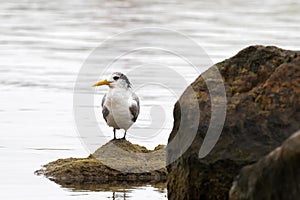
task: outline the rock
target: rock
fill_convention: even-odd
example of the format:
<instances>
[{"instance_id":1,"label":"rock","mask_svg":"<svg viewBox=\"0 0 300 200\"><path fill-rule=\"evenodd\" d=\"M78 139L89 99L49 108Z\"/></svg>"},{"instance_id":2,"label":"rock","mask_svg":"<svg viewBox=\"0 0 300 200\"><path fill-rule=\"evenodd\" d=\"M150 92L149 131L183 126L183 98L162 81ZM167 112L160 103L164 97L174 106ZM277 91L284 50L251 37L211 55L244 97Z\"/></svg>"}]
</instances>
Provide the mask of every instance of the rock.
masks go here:
<instances>
[{"instance_id":1,"label":"rock","mask_svg":"<svg viewBox=\"0 0 300 200\"><path fill-rule=\"evenodd\" d=\"M165 169L166 163L166 156L165 145L159 145L152 151L145 148L136 144L132 144L128 141L121 139L113 140L95 151L96 152L92 155L100 161L107 166L112 166L116 170L128 173L141 173L153 171L160 169Z\"/></svg>"},{"instance_id":2,"label":"rock","mask_svg":"<svg viewBox=\"0 0 300 200\"><path fill-rule=\"evenodd\" d=\"M168 196L169 200L178 199L228 199L228 194L234 178L242 167L255 162L277 147L294 132L300 129L300 52L285 50L270 46L250 46L231 58L217 64L216 65L220 72L224 82L227 100L226 120L220 137L213 149L206 157L199 159L198 154L208 128L211 116L211 101L222 102L223 97L213 90L209 92L203 77L210 77L206 81L212 84L216 79L216 71L211 68L195 80L191 85L196 93L195 98L186 90L175 105L174 112L174 126L169 138L169 145L176 136L178 144L167 148L167 162L170 163L176 153L182 152L182 157L167 166L168 174ZM194 140L184 153L181 148L183 142L190 138ZM191 103L196 97L199 107L198 111ZM181 120L188 120L188 125L180 126ZM195 139L191 131L194 127L197 131ZM180 118L183 110L186 114L184 119ZM200 119L193 116L200 113ZM215 94L211 100L210 93Z\"/></svg>"},{"instance_id":3,"label":"rock","mask_svg":"<svg viewBox=\"0 0 300 200\"><path fill-rule=\"evenodd\" d=\"M116 140L112 140L95 151L95 153L86 158L75 158L59 159L44 165L42 169L36 171L36 175L44 175L51 180L63 186L66 186L74 188L97 188L106 187L107 184L112 185L129 184L138 185L148 183L154 184L166 182L166 173L165 164L166 160L165 151L165 146L161 145L155 150L149 150L144 147L131 143L123 139L118 139Z\"/></svg>"},{"instance_id":4,"label":"rock","mask_svg":"<svg viewBox=\"0 0 300 200\"><path fill-rule=\"evenodd\" d=\"M268 200L298 200L300 196L300 130L285 141L282 145L254 164L242 168L242 169L237 179L234 183L230 191L230 200L255 200L259 199Z\"/></svg>"}]
</instances>

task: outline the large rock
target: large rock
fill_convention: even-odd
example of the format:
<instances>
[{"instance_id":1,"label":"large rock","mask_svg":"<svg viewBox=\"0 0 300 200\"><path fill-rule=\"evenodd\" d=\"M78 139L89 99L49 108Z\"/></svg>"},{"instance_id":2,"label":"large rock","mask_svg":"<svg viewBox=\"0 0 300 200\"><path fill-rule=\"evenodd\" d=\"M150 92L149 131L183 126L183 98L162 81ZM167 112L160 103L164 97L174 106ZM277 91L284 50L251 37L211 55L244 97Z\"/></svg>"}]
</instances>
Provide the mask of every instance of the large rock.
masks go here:
<instances>
[{"instance_id":1,"label":"large rock","mask_svg":"<svg viewBox=\"0 0 300 200\"><path fill-rule=\"evenodd\" d=\"M215 102L223 98L213 91L215 99L211 99L203 76L210 78L205 80L212 84L216 75L213 67L197 78L190 86L195 90L200 110L195 111L195 106L190 105L194 97L186 90L176 104L174 110L174 126L169 138L169 143L173 142L175 136L179 138L178 145L168 146L167 155L168 163L172 160L175 152L180 152L181 142L192 136L191 129L196 126L197 133L192 143L179 159L168 166L168 196L169 200L178 199L228 199L228 193L234 178L242 167L255 162L277 147L294 132L300 129L300 52L284 50L275 47L251 46L239 52L236 56L215 65L222 75L225 87L227 99L227 111L225 123L220 137L214 148L206 157L199 159L198 153L209 126L211 114L211 100ZM185 117L191 125L180 127L181 111L185 111ZM194 117L195 112L200 112L200 119Z\"/></svg>"},{"instance_id":2,"label":"large rock","mask_svg":"<svg viewBox=\"0 0 300 200\"><path fill-rule=\"evenodd\" d=\"M300 130L285 141L282 146L280 146L256 163L245 167L241 170L240 174L230 190L230 200L298 200L300 196Z\"/></svg>"}]
</instances>

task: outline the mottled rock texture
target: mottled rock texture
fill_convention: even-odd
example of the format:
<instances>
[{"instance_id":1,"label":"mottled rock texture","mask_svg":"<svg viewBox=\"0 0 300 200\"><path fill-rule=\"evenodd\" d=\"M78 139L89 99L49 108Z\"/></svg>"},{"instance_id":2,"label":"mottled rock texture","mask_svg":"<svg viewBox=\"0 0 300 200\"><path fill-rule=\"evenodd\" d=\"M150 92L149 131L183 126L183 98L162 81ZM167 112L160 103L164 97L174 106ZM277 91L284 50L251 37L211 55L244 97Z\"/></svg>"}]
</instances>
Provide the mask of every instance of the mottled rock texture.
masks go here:
<instances>
[{"instance_id":1,"label":"mottled rock texture","mask_svg":"<svg viewBox=\"0 0 300 200\"><path fill-rule=\"evenodd\" d=\"M244 49L233 57L217 64L216 65L222 75L226 91L227 101L226 120L219 140L209 155L201 159L198 158L199 150L207 131L211 115L211 98L202 74L190 85L195 91L197 100L199 105L200 119L194 118L195 108L191 103L194 99L186 90L176 104L174 110L174 126L169 138L169 143L178 135L178 145L168 146L167 155L168 162L172 159L174 152L180 152L181 142L192 136L191 127L197 126L197 133L192 143L179 159L168 166L168 196L169 200L180 199L222 200L229 198L229 190L235 177L243 166L254 163L282 144L283 141L300 128L300 52L284 50L271 46L251 46ZM181 113L184 109L187 113L185 117L189 120L190 126L180 127ZM210 69L203 74L209 77L210 85L214 80L214 71ZM219 95L214 95L214 102L222 99Z\"/></svg>"},{"instance_id":2,"label":"mottled rock texture","mask_svg":"<svg viewBox=\"0 0 300 200\"><path fill-rule=\"evenodd\" d=\"M300 130L289 138L280 146L254 164L243 167L238 177L234 183L230 191L230 200L299 200L300 196Z\"/></svg>"},{"instance_id":3,"label":"mottled rock texture","mask_svg":"<svg viewBox=\"0 0 300 200\"><path fill-rule=\"evenodd\" d=\"M159 145L153 150L149 150L142 146L137 145L123 139L118 139L116 140L112 140L98 149L97 149L95 153L86 158L73 158L59 159L44 165L42 169L36 171L35 173L39 175L43 175L57 183L65 187L80 188L99 188L106 187L107 184L112 185L129 184L136 185L148 183L149 184L164 183L166 180L165 157L165 145Z\"/></svg>"}]
</instances>

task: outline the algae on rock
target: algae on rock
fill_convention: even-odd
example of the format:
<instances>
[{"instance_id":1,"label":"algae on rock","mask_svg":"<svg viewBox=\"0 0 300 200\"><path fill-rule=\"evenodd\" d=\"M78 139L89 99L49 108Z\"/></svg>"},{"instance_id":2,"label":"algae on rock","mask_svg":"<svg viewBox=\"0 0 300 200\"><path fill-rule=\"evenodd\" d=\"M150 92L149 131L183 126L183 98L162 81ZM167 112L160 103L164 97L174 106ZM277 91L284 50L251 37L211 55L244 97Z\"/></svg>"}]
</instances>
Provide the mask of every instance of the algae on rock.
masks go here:
<instances>
[{"instance_id":1,"label":"algae on rock","mask_svg":"<svg viewBox=\"0 0 300 200\"><path fill-rule=\"evenodd\" d=\"M92 154L86 158L73 158L59 159L44 165L42 169L36 171L36 175L44 175L51 180L63 186L70 185L76 188L83 188L94 187L110 184L134 184L136 185L144 183L149 183L154 184L166 182L166 172L165 165L166 161L165 152L165 146L160 144L158 148L153 150L149 150L142 146L137 145L123 139L119 139L117 140L112 140L98 149Z\"/></svg>"}]
</instances>

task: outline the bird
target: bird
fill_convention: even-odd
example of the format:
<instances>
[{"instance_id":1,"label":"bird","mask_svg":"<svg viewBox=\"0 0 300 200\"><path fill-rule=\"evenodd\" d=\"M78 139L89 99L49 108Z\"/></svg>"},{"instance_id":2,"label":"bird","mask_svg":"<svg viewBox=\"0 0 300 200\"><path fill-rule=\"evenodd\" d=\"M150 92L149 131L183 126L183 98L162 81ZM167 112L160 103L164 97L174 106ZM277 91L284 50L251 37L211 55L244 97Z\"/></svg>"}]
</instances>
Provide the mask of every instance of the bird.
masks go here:
<instances>
[{"instance_id":1,"label":"bird","mask_svg":"<svg viewBox=\"0 0 300 200\"><path fill-rule=\"evenodd\" d=\"M109 127L113 127L114 139L116 139L116 129L124 129L125 131L123 139L125 139L127 131L136 121L138 117L140 110L140 102L138 96L133 92L132 85L126 75L119 72L115 72L107 79L102 80L94 84L93 87L104 86L102 85L107 85L109 88L108 92L104 95L101 104L103 117Z\"/></svg>"}]
</instances>

